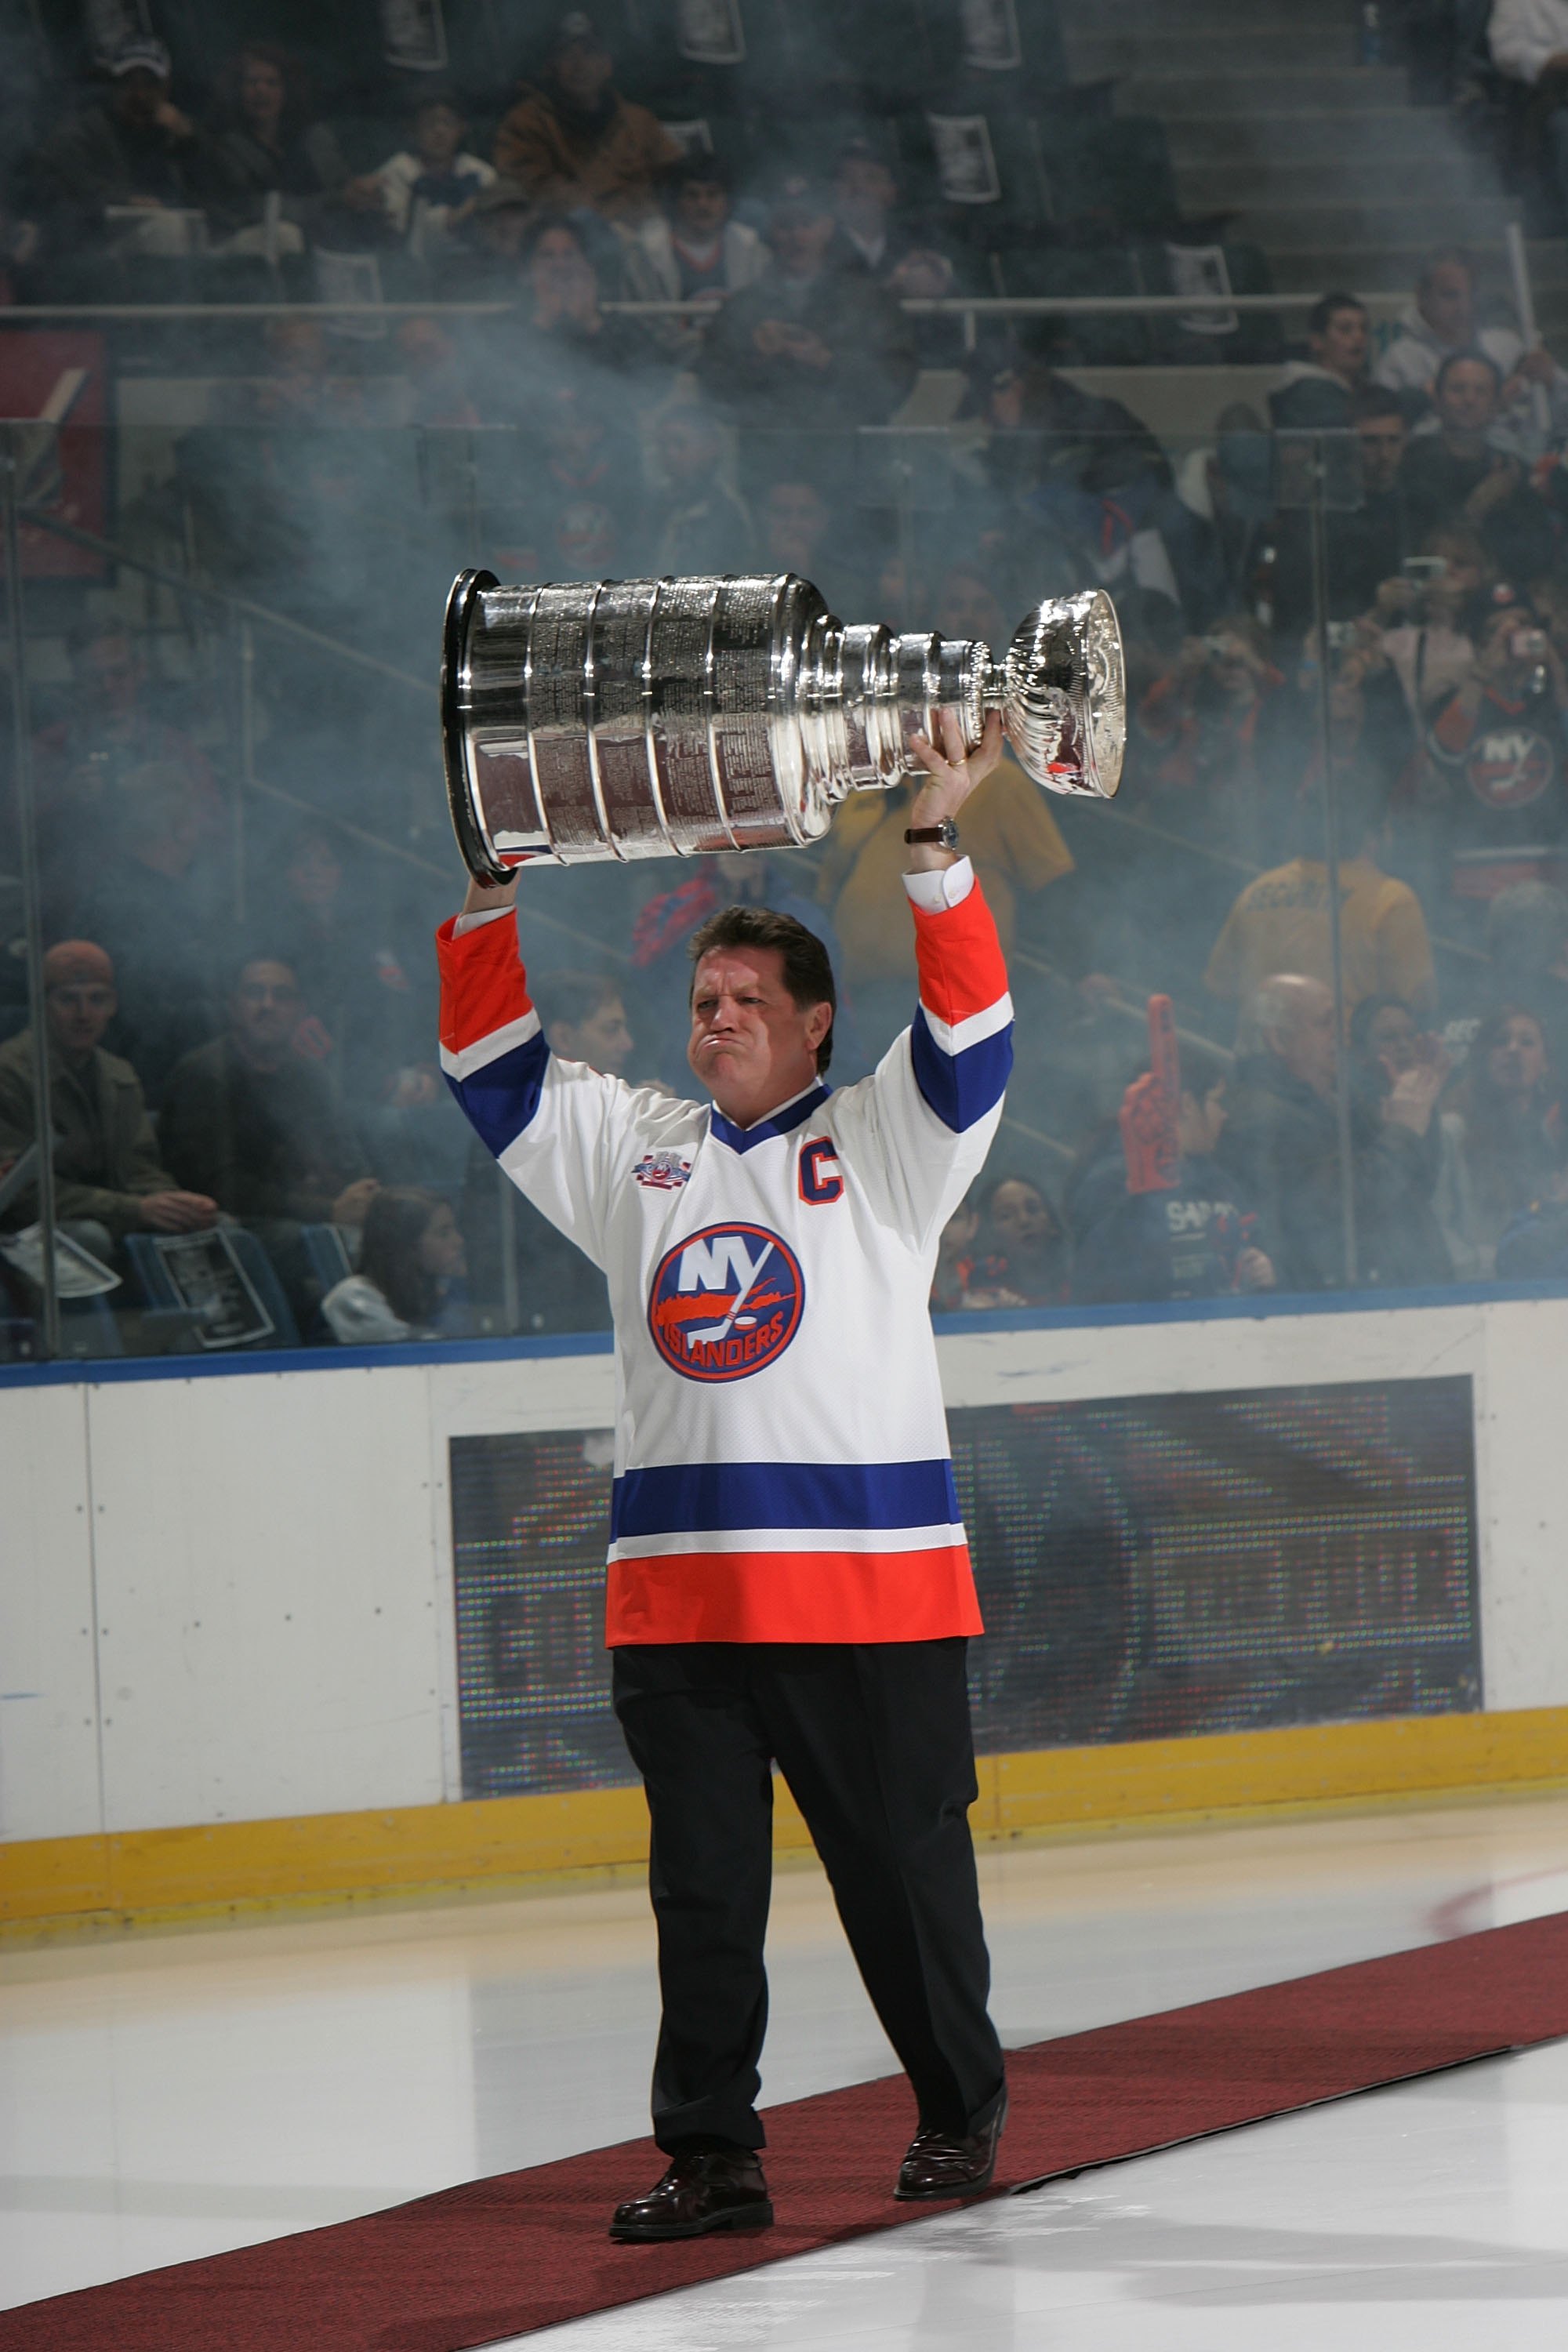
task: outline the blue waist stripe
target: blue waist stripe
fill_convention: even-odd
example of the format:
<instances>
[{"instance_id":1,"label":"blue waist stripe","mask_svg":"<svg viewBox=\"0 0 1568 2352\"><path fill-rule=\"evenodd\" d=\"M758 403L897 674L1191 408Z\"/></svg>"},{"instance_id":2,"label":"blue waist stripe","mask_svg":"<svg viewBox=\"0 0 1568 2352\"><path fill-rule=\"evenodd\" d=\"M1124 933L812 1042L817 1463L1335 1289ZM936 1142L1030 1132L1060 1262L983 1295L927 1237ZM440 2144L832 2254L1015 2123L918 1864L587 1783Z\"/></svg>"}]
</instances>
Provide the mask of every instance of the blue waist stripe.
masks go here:
<instances>
[{"instance_id":1,"label":"blue waist stripe","mask_svg":"<svg viewBox=\"0 0 1568 2352\"><path fill-rule=\"evenodd\" d=\"M951 1461L943 1459L885 1464L740 1464L662 1465L630 1471L616 1481L612 1506L612 1538L766 1528L882 1529L957 1524L959 1516Z\"/></svg>"}]
</instances>

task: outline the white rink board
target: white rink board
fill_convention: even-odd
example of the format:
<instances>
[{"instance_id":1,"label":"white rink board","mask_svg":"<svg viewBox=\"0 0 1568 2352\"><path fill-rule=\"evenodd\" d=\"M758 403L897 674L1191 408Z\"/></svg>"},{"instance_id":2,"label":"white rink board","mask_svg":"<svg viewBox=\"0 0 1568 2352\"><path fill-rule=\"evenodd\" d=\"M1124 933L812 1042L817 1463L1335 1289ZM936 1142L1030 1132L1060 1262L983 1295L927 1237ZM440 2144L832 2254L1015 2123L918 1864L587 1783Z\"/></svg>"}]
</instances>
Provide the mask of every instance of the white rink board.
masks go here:
<instances>
[{"instance_id":1,"label":"white rink board","mask_svg":"<svg viewBox=\"0 0 1568 2352\"><path fill-rule=\"evenodd\" d=\"M459 1795L447 1444L452 1436L613 1424L614 1367L607 1352L512 1356L421 1350L193 1372L189 1368L1 1386L0 1838L21 1839L418 1804ZM939 1341L945 1391L955 1407L1468 1374L1474 1382L1483 1660L1489 1709L1568 1705L1568 1444L1563 1402L1568 1299L1475 1299L1427 1307L954 1331Z\"/></svg>"}]
</instances>

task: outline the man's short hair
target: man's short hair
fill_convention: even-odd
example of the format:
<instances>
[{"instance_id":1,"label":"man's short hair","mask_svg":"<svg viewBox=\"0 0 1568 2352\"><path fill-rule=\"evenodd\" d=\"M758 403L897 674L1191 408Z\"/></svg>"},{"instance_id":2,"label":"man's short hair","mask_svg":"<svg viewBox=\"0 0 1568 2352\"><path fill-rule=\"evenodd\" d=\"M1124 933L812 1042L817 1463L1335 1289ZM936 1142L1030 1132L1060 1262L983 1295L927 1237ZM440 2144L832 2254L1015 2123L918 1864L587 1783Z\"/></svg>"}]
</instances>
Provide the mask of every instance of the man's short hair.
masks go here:
<instances>
[{"instance_id":1,"label":"man's short hair","mask_svg":"<svg viewBox=\"0 0 1568 2352\"><path fill-rule=\"evenodd\" d=\"M1339 290L1327 293L1311 308L1307 320L1307 333L1310 338L1324 336L1334 316L1342 310L1352 310L1364 314L1365 307L1352 293Z\"/></svg>"},{"instance_id":2,"label":"man's short hair","mask_svg":"<svg viewBox=\"0 0 1568 2352\"><path fill-rule=\"evenodd\" d=\"M776 950L781 957L784 983L798 1011L826 1003L837 1013L837 992L831 961L824 942L794 917L767 908L733 906L710 917L694 932L689 943L694 991L696 970L707 955L722 950L749 948ZM829 1067L833 1043L832 1023L816 1053L819 1075Z\"/></svg>"},{"instance_id":3,"label":"man's short hair","mask_svg":"<svg viewBox=\"0 0 1568 2352\"><path fill-rule=\"evenodd\" d=\"M560 969L530 980L530 991L546 1034L560 1024L574 1028L594 1017L608 1002L622 1000L622 986L612 974Z\"/></svg>"},{"instance_id":4,"label":"man's short hair","mask_svg":"<svg viewBox=\"0 0 1568 2352\"><path fill-rule=\"evenodd\" d=\"M1495 362L1483 351L1470 346L1449 353L1441 362L1434 378L1432 389L1434 397L1440 394L1447 377L1454 368L1461 364L1475 364L1485 368L1491 375L1495 388L1500 390L1503 380L1501 372Z\"/></svg>"}]
</instances>

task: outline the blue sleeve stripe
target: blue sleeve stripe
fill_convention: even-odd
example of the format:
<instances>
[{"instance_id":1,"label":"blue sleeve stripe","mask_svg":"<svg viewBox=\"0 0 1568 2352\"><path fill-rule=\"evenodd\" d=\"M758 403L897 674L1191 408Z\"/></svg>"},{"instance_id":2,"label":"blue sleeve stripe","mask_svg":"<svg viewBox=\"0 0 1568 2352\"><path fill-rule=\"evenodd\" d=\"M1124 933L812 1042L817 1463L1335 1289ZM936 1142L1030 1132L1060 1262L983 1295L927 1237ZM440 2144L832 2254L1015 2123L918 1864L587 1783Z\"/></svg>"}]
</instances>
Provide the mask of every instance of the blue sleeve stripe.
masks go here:
<instances>
[{"instance_id":1,"label":"blue sleeve stripe","mask_svg":"<svg viewBox=\"0 0 1568 2352\"><path fill-rule=\"evenodd\" d=\"M527 1128L536 1114L551 1055L542 1034L537 1031L528 1040L462 1079L447 1073L447 1084L478 1135L496 1158Z\"/></svg>"},{"instance_id":2,"label":"blue sleeve stripe","mask_svg":"<svg viewBox=\"0 0 1568 2352\"><path fill-rule=\"evenodd\" d=\"M951 1461L944 1459L884 1464L705 1464L656 1466L627 1472L615 1483L612 1507L612 1539L754 1529L880 1529L958 1525L959 1514Z\"/></svg>"},{"instance_id":3,"label":"blue sleeve stripe","mask_svg":"<svg viewBox=\"0 0 1568 2352\"><path fill-rule=\"evenodd\" d=\"M910 1031L910 1055L919 1092L935 1116L954 1132L962 1133L985 1116L1003 1097L1013 1065L1011 1024L951 1056L943 1052L932 1037L923 1009L918 1009Z\"/></svg>"}]
</instances>

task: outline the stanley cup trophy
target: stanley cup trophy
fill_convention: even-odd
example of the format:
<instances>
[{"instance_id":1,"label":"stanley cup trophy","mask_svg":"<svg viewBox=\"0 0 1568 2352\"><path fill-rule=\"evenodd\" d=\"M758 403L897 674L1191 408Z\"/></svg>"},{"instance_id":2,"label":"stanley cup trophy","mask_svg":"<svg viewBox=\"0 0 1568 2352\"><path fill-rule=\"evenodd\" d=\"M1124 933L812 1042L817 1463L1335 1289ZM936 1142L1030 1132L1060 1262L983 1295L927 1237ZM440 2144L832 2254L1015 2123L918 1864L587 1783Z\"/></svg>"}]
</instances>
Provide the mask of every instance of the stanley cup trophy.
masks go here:
<instances>
[{"instance_id":1,"label":"stanley cup trophy","mask_svg":"<svg viewBox=\"0 0 1568 2352\"><path fill-rule=\"evenodd\" d=\"M1037 783L1053 792L1108 799L1117 792L1126 737L1121 640L1111 600L1100 590L1041 604L1020 625L1001 662L984 643L838 622L815 586L790 573L507 587L484 570L465 570L454 583L447 607L441 693L445 762L452 819L465 864L479 882L500 886L521 866L808 845L827 832L836 807L852 790L888 790L918 768L909 740L916 732L937 740L937 713L953 710L970 749L979 744L989 710L999 709L1017 760Z\"/></svg>"}]
</instances>

